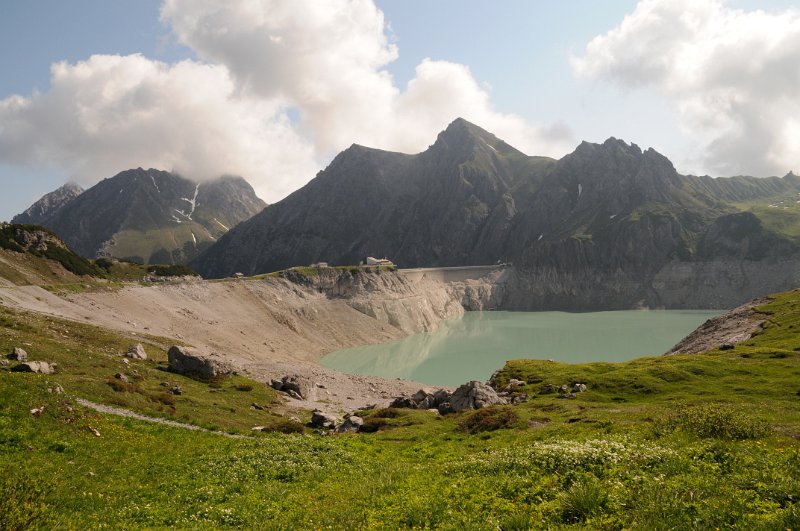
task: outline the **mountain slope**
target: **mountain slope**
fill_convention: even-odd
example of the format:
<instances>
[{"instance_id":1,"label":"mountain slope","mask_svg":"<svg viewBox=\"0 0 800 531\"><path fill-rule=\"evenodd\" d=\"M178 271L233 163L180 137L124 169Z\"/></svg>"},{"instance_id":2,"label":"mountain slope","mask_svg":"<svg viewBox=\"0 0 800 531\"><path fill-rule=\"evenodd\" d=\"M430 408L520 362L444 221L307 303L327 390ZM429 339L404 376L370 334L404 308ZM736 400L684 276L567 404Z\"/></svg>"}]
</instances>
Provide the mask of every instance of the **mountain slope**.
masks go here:
<instances>
[{"instance_id":1,"label":"mountain slope","mask_svg":"<svg viewBox=\"0 0 800 531\"><path fill-rule=\"evenodd\" d=\"M84 191L81 187L74 183L68 183L56 190L45 195L37 201L30 207L22 213L14 217L11 222L15 224L43 225L54 213L80 195Z\"/></svg>"},{"instance_id":2,"label":"mountain slope","mask_svg":"<svg viewBox=\"0 0 800 531\"><path fill-rule=\"evenodd\" d=\"M87 257L110 256L152 263L184 263L212 243L229 229L262 209L265 205L243 179L236 177L224 177L214 181L199 184L171 173L152 169L147 170L139 169L126 171L102 181L63 206L43 220L43 224L58 234L75 251Z\"/></svg>"},{"instance_id":3,"label":"mountain slope","mask_svg":"<svg viewBox=\"0 0 800 531\"><path fill-rule=\"evenodd\" d=\"M318 261L351 265L364 255L386 256L402 267L451 266L513 262L518 275L517 290L511 290L504 306L515 309L565 309L624 308L633 306L710 307L733 305L763 293L792 287L800 278L797 271L800 229L800 204L788 200L800 193L800 179L794 176L765 179L745 177L718 179L680 175L664 155L612 138L601 144L583 143L559 161L525 155L475 125L458 118L421 154L407 155L354 146L341 153L308 185L234 229L190 265L211 278L239 272L255 274ZM724 277L705 282L705 275Z\"/></svg>"}]
</instances>

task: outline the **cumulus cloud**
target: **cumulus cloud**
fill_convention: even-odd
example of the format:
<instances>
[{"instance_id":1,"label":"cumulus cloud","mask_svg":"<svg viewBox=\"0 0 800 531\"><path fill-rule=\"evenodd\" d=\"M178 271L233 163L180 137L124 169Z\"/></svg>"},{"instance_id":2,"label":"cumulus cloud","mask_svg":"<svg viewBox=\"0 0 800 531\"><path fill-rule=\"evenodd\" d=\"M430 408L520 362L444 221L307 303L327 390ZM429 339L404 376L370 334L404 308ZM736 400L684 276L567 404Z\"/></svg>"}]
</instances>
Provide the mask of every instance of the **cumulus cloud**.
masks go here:
<instances>
[{"instance_id":1,"label":"cumulus cloud","mask_svg":"<svg viewBox=\"0 0 800 531\"><path fill-rule=\"evenodd\" d=\"M800 166L800 37L800 11L792 9L780 12L748 11L730 8L722 0L642 0L619 26L591 40L582 56L571 58L575 73L585 78L607 80L625 87L657 87L678 110L683 130L702 144L703 152L698 158L699 165L711 173L767 175L782 174Z\"/></svg>"},{"instance_id":2,"label":"cumulus cloud","mask_svg":"<svg viewBox=\"0 0 800 531\"><path fill-rule=\"evenodd\" d=\"M298 135L286 117L283 106L278 101L242 98L236 94L235 85L224 67L184 61L170 66L138 55L124 56L96 55L76 64L58 63L51 67L51 90L26 97L13 96L0 101L0 160L13 164L57 166L69 170L72 178L84 184L90 184L128 168L142 166L172 170L195 179L207 179L230 173L253 177L261 193L268 196L291 191L298 179L307 178L315 169L312 146Z\"/></svg>"},{"instance_id":3,"label":"cumulus cloud","mask_svg":"<svg viewBox=\"0 0 800 531\"><path fill-rule=\"evenodd\" d=\"M58 63L51 67L51 87L46 92L0 99L0 162L24 165L49 165L67 169L73 178L86 185L128 168L140 166L171 169L198 180L225 174L240 174L249 180L264 199L274 201L308 181L332 155L353 143L413 153L425 149L449 122L460 116L486 128L521 149L534 154L563 155L572 139L569 130L561 126L543 127L494 109L489 94L475 79L467 66L446 61L424 60L406 87L398 87L386 68L399 54L387 35L386 22L372 0L270 0L164 0L160 16L177 40L193 50L199 59L167 64L138 55L122 56L96 55L76 64Z\"/></svg>"},{"instance_id":4,"label":"cumulus cloud","mask_svg":"<svg viewBox=\"0 0 800 531\"><path fill-rule=\"evenodd\" d=\"M493 111L489 95L476 81L466 66L445 61L423 60L405 91L398 88L384 67L398 57L398 50L387 37L384 17L371 0L331 0L322 5L316 0L261 0L219 3L209 0L165 0L161 12L162 20L170 25L178 39L208 61L226 65L244 91L264 97L280 97L297 106L321 153L342 149L353 142L386 149L414 152L425 148L449 121L461 116L491 130L519 148L538 154L564 154L572 137L565 127L546 128L527 123L518 116Z\"/></svg>"}]
</instances>

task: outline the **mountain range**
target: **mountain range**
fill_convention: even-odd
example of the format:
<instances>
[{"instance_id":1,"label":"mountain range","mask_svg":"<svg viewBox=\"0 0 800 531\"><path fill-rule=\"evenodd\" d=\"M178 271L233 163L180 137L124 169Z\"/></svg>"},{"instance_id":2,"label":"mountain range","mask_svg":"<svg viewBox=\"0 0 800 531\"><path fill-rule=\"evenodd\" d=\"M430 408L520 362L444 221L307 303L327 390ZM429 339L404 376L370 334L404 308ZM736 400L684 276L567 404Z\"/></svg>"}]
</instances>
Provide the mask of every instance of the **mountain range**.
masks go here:
<instances>
[{"instance_id":1,"label":"mountain range","mask_svg":"<svg viewBox=\"0 0 800 531\"><path fill-rule=\"evenodd\" d=\"M222 277L238 272L254 274L322 261L334 264L353 264L366 255L389 257L402 268L512 263L518 277L505 305L508 309L581 309L637 307L725 307L761 294L800 284L800 179L791 173L781 178L716 178L681 175L660 153L612 138L601 144L584 142L560 160L526 155L490 133L460 118L449 125L426 151L413 155L389 152L354 145L338 155L327 168L305 186L231 230L189 264L206 277Z\"/></svg>"},{"instance_id":2,"label":"mountain range","mask_svg":"<svg viewBox=\"0 0 800 531\"><path fill-rule=\"evenodd\" d=\"M208 247L231 228L263 209L267 205L258 198L250 185L240 177L222 177L216 180L199 183L169 172L139 168L122 172L97 184L85 191L74 185L69 184L45 196L23 213L13 218L12 223L39 224L52 230L76 252L86 257L112 256L142 263L185 263Z\"/></svg>"}]
</instances>

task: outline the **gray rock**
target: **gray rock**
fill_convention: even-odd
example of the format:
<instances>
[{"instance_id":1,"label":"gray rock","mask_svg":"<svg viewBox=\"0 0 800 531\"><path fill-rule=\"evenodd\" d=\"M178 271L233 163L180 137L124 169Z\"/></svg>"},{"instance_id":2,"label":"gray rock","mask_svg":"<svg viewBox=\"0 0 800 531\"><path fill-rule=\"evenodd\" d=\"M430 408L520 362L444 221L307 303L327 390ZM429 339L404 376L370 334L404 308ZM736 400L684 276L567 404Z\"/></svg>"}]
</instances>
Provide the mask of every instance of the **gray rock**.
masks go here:
<instances>
[{"instance_id":1,"label":"gray rock","mask_svg":"<svg viewBox=\"0 0 800 531\"><path fill-rule=\"evenodd\" d=\"M565 394L569 392L569 387L565 384L563 385L561 385L558 389L559 394Z\"/></svg>"},{"instance_id":2,"label":"gray rock","mask_svg":"<svg viewBox=\"0 0 800 531\"><path fill-rule=\"evenodd\" d=\"M338 423L338 419L333 415L323 412L319 410L314 410L312 413L311 420L309 424L310 427L315 428L334 429L337 423Z\"/></svg>"},{"instance_id":3,"label":"gray rock","mask_svg":"<svg viewBox=\"0 0 800 531\"><path fill-rule=\"evenodd\" d=\"M180 387L178 386L174 386L169 389L169 392L174 395L182 395L182 391Z\"/></svg>"},{"instance_id":4,"label":"gray rock","mask_svg":"<svg viewBox=\"0 0 800 531\"><path fill-rule=\"evenodd\" d=\"M575 383L572 388L572 393L579 393L584 392L587 390L587 386L585 384L581 383Z\"/></svg>"},{"instance_id":5,"label":"gray rock","mask_svg":"<svg viewBox=\"0 0 800 531\"><path fill-rule=\"evenodd\" d=\"M462 385L454 391L450 398L450 411L456 412L466 410L479 409L487 406L505 404L505 400L498 396L494 389L484 383L477 381L472 381Z\"/></svg>"},{"instance_id":6,"label":"gray rock","mask_svg":"<svg viewBox=\"0 0 800 531\"><path fill-rule=\"evenodd\" d=\"M576 397L577 396L573 393L569 392L568 393L560 394L558 398L571 399L575 399Z\"/></svg>"},{"instance_id":7,"label":"gray rock","mask_svg":"<svg viewBox=\"0 0 800 531\"><path fill-rule=\"evenodd\" d=\"M513 397L512 396L511 402L512 404L516 404L525 403L529 401L529 395L527 394L520 394Z\"/></svg>"},{"instance_id":8,"label":"gray rock","mask_svg":"<svg viewBox=\"0 0 800 531\"><path fill-rule=\"evenodd\" d=\"M146 352L142 344L138 344L129 347L127 351L124 355L127 358L146 360L147 356Z\"/></svg>"},{"instance_id":9,"label":"gray rock","mask_svg":"<svg viewBox=\"0 0 800 531\"><path fill-rule=\"evenodd\" d=\"M25 372L47 374L53 374L55 371L55 366L43 361L31 361L27 362L21 363L10 369L14 372Z\"/></svg>"},{"instance_id":10,"label":"gray rock","mask_svg":"<svg viewBox=\"0 0 800 531\"><path fill-rule=\"evenodd\" d=\"M271 388L278 391L282 391L283 389L283 384L282 380L276 379L271 379L269 384Z\"/></svg>"},{"instance_id":11,"label":"gray rock","mask_svg":"<svg viewBox=\"0 0 800 531\"><path fill-rule=\"evenodd\" d=\"M263 410L266 409L262 406L256 403L252 403L251 406L252 409L257 410Z\"/></svg>"},{"instance_id":12,"label":"gray rock","mask_svg":"<svg viewBox=\"0 0 800 531\"><path fill-rule=\"evenodd\" d=\"M283 377L281 381L281 387L279 390L283 391L291 395L290 391L295 392L300 398L298 399L312 399L313 397L315 386L312 382L305 378L298 375L289 375Z\"/></svg>"},{"instance_id":13,"label":"gray rock","mask_svg":"<svg viewBox=\"0 0 800 531\"><path fill-rule=\"evenodd\" d=\"M410 408L415 409L417 404L409 397L405 396L400 396L395 398L389 405L390 408Z\"/></svg>"},{"instance_id":14,"label":"gray rock","mask_svg":"<svg viewBox=\"0 0 800 531\"><path fill-rule=\"evenodd\" d=\"M117 379L118 379L124 383L129 383L129 380L127 376L121 373L117 373L113 376Z\"/></svg>"},{"instance_id":15,"label":"gray rock","mask_svg":"<svg viewBox=\"0 0 800 531\"><path fill-rule=\"evenodd\" d=\"M336 428L336 433L357 433L360 429L364 422L362 418L355 415L351 415L346 418L344 422Z\"/></svg>"},{"instance_id":16,"label":"gray rock","mask_svg":"<svg viewBox=\"0 0 800 531\"><path fill-rule=\"evenodd\" d=\"M20 362L24 362L28 360L28 355L26 351L18 347L14 347L11 353L6 357L11 360L15 360Z\"/></svg>"},{"instance_id":17,"label":"gray rock","mask_svg":"<svg viewBox=\"0 0 800 531\"><path fill-rule=\"evenodd\" d=\"M173 346L168 350L169 369L174 372L182 374L204 378L211 378L219 376L229 376L233 371L232 366L222 358L219 354L201 351L197 348Z\"/></svg>"},{"instance_id":18,"label":"gray rock","mask_svg":"<svg viewBox=\"0 0 800 531\"><path fill-rule=\"evenodd\" d=\"M8 366L10 365L10 361L6 359L0 359L0 366Z\"/></svg>"},{"instance_id":19,"label":"gray rock","mask_svg":"<svg viewBox=\"0 0 800 531\"><path fill-rule=\"evenodd\" d=\"M303 400L303 397L298 393L292 389L288 389L290 390L285 391L289 396L297 400Z\"/></svg>"},{"instance_id":20,"label":"gray rock","mask_svg":"<svg viewBox=\"0 0 800 531\"><path fill-rule=\"evenodd\" d=\"M558 387L552 384L545 384L541 387L539 395L543 395L555 393L558 389Z\"/></svg>"}]
</instances>

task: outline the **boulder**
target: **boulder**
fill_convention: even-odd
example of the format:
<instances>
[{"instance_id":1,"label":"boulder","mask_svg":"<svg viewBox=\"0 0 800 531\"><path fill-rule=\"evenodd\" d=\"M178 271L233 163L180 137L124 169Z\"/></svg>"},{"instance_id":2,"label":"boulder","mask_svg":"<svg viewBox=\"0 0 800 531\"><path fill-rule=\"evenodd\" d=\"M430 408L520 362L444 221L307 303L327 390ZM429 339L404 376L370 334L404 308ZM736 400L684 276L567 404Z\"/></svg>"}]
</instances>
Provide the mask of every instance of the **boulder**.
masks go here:
<instances>
[{"instance_id":1,"label":"boulder","mask_svg":"<svg viewBox=\"0 0 800 531\"><path fill-rule=\"evenodd\" d=\"M575 383L572 388L572 393L577 393L584 392L588 389L587 388L586 384L580 383Z\"/></svg>"},{"instance_id":2,"label":"boulder","mask_svg":"<svg viewBox=\"0 0 800 531\"><path fill-rule=\"evenodd\" d=\"M137 359L142 360L146 360L147 356L146 352L142 344L137 344L129 347L127 351L124 355L127 358Z\"/></svg>"},{"instance_id":3,"label":"boulder","mask_svg":"<svg viewBox=\"0 0 800 531\"><path fill-rule=\"evenodd\" d=\"M312 399L313 392L315 388L314 384L307 379L298 375L287 375L282 378L282 383L281 390L290 394L291 395L290 391L292 391L298 395L301 399L305 399L307 400Z\"/></svg>"},{"instance_id":4,"label":"boulder","mask_svg":"<svg viewBox=\"0 0 800 531\"><path fill-rule=\"evenodd\" d=\"M315 428L334 429L338 421L338 419L333 415L323 412L319 410L314 410L312 413L311 420L309 424L310 427Z\"/></svg>"},{"instance_id":5,"label":"boulder","mask_svg":"<svg viewBox=\"0 0 800 531\"><path fill-rule=\"evenodd\" d=\"M14 347L11 353L7 355L8 359L17 361L24 362L28 360L28 355L26 351L18 347Z\"/></svg>"},{"instance_id":6,"label":"boulder","mask_svg":"<svg viewBox=\"0 0 800 531\"><path fill-rule=\"evenodd\" d=\"M558 389L558 387L552 384L545 384L541 387L539 395L543 395L555 393Z\"/></svg>"},{"instance_id":7,"label":"boulder","mask_svg":"<svg viewBox=\"0 0 800 531\"><path fill-rule=\"evenodd\" d=\"M168 361L170 370L177 373L205 378L211 378L219 376L229 376L233 371L232 366L227 362L219 354L201 351L197 348L173 346L168 350Z\"/></svg>"},{"instance_id":8,"label":"boulder","mask_svg":"<svg viewBox=\"0 0 800 531\"><path fill-rule=\"evenodd\" d=\"M180 387L176 385L177 386L174 386L169 389L169 393L170 393L177 396L180 395L182 395L182 391Z\"/></svg>"},{"instance_id":9,"label":"boulder","mask_svg":"<svg viewBox=\"0 0 800 531\"><path fill-rule=\"evenodd\" d=\"M489 386L479 381L472 381L462 385L454 391L449 400L450 406L449 410L454 412L477 409L493 405L506 404L505 400L498 396L495 390Z\"/></svg>"},{"instance_id":10,"label":"boulder","mask_svg":"<svg viewBox=\"0 0 800 531\"><path fill-rule=\"evenodd\" d=\"M336 428L336 433L355 433L359 431L364 422L362 418L355 415L351 415L346 418L344 422Z\"/></svg>"},{"instance_id":11,"label":"boulder","mask_svg":"<svg viewBox=\"0 0 800 531\"><path fill-rule=\"evenodd\" d=\"M27 362L21 363L10 369L14 372L25 372L47 374L53 374L55 371L55 365L41 361L31 361Z\"/></svg>"},{"instance_id":12,"label":"boulder","mask_svg":"<svg viewBox=\"0 0 800 531\"><path fill-rule=\"evenodd\" d=\"M126 375L125 375L121 373L117 373L113 376L117 379L118 379L124 383L129 383L129 380Z\"/></svg>"}]
</instances>

